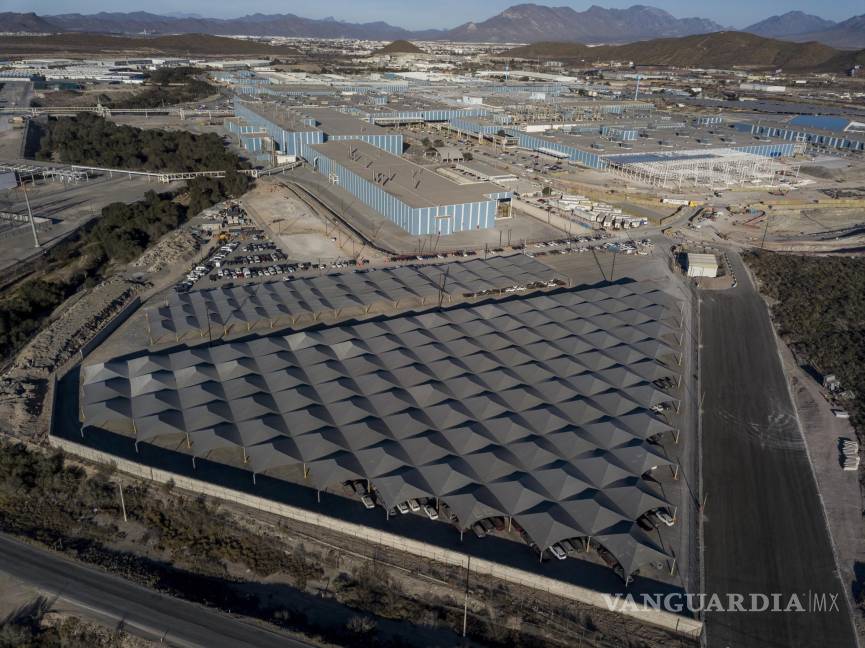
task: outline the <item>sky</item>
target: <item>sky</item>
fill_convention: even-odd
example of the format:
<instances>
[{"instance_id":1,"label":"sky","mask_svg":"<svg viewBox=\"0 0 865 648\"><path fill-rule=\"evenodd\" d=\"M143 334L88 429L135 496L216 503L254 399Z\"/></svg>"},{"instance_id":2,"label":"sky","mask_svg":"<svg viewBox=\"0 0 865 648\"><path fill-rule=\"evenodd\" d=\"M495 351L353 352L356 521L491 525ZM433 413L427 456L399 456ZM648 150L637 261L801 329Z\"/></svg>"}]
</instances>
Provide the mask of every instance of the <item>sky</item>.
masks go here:
<instances>
[{"instance_id":1,"label":"sky","mask_svg":"<svg viewBox=\"0 0 865 648\"><path fill-rule=\"evenodd\" d=\"M95 13L101 11L144 11L167 15L180 13L219 18L234 17L251 13L290 13L309 18L321 18L332 16L339 20L354 22L382 21L409 29L450 28L468 21L481 21L522 0L330 0L314 4L307 0L246 0L242 3L217 0L114 0L108 9L104 0L0 0L0 11L34 12L41 15L68 13ZM839 21L865 12L864 0L835 0L831 2L776 0L727 0L723 2L695 2L691 0L629 0L618 2L614 0L550 0L536 2L553 6L569 6L577 10L584 10L593 4L611 8L625 8L634 4L651 5L665 10L677 17L694 17L709 18L725 26L741 28L775 14L796 10Z\"/></svg>"}]
</instances>

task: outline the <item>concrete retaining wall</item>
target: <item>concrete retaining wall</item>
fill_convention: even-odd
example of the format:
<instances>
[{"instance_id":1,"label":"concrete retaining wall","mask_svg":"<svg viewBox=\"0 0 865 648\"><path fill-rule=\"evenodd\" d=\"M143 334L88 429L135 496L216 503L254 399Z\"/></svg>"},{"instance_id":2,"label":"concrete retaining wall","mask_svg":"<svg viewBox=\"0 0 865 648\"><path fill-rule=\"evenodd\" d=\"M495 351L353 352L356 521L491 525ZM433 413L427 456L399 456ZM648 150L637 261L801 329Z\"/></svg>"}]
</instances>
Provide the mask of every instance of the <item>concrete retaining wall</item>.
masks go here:
<instances>
[{"instance_id":1,"label":"concrete retaining wall","mask_svg":"<svg viewBox=\"0 0 865 648\"><path fill-rule=\"evenodd\" d=\"M71 454L96 462L113 464L122 472L163 484L172 481L180 488L200 493L348 535L372 543L396 549L442 563L465 568L469 566L469 557L465 554L407 538L269 500L129 461L52 435L48 437L50 444ZM470 564L471 571L477 574L487 575L607 610L609 610L605 597L598 592L474 557ZM689 637L699 637L702 631L702 622L663 611L648 609L633 610L623 609L620 613Z\"/></svg>"}]
</instances>

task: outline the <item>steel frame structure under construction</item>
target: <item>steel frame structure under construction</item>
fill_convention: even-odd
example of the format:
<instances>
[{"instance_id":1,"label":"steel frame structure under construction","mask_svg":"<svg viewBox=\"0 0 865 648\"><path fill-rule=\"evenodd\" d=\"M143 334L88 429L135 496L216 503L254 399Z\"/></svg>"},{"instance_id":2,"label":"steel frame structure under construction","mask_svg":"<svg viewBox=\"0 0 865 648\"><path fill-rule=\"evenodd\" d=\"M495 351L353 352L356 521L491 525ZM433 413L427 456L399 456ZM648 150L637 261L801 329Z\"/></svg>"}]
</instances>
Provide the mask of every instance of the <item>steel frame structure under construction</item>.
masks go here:
<instances>
[{"instance_id":1,"label":"steel frame structure under construction","mask_svg":"<svg viewBox=\"0 0 865 648\"><path fill-rule=\"evenodd\" d=\"M778 186L784 177L798 177L799 165L795 163L782 164L773 157L730 149L713 149L709 151L696 150L615 156L608 156L609 170L631 179L664 189L674 189L688 186L717 188L749 185Z\"/></svg>"}]
</instances>

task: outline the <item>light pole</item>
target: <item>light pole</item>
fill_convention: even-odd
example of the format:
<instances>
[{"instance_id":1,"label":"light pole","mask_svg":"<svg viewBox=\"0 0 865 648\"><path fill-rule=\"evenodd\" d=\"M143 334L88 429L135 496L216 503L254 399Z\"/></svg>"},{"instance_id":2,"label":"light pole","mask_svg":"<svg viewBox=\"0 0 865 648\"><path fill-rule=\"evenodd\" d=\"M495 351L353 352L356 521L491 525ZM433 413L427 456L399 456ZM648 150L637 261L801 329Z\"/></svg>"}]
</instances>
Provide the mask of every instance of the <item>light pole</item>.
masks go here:
<instances>
[{"instance_id":1,"label":"light pole","mask_svg":"<svg viewBox=\"0 0 865 648\"><path fill-rule=\"evenodd\" d=\"M27 196L26 186L23 180L21 185L27 209L29 221L30 223L34 240L34 247L38 249L41 247L38 237L33 217L28 195Z\"/></svg>"}]
</instances>

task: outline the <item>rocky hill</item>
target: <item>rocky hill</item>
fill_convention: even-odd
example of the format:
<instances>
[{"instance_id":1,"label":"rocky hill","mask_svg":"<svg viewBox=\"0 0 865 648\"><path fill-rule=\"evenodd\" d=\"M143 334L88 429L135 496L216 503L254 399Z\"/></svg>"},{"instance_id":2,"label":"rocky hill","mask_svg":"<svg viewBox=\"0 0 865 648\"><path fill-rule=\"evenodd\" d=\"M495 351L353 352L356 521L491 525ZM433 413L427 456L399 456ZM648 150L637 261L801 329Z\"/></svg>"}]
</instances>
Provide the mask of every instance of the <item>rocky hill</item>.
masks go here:
<instances>
[{"instance_id":1,"label":"rocky hill","mask_svg":"<svg viewBox=\"0 0 865 648\"><path fill-rule=\"evenodd\" d=\"M591 47L576 43L540 43L511 49L502 54L516 58L541 58L584 62L589 64L593 62L613 60L643 65L655 65L689 67L719 67L782 68L798 70L831 70L840 72L863 59L863 52L841 51L817 42L797 43L765 38L741 32L720 32L709 34L667 39L659 39L624 45Z\"/></svg>"},{"instance_id":2,"label":"rocky hill","mask_svg":"<svg viewBox=\"0 0 865 648\"><path fill-rule=\"evenodd\" d=\"M448 39L460 41L505 42L532 42L553 40L589 43L621 43L666 36L683 35L717 31L724 28L713 21L698 18L677 19L665 11L654 7L637 5L624 9L607 9L594 5L582 13L569 7L551 7L534 4L522 4L511 7L486 21L467 23L448 32Z\"/></svg>"},{"instance_id":3,"label":"rocky hill","mask_svg":"<svg viewBox=\"0 0 865 648\"><path fill-rule=\"evenodd\" d=\"M766 37L779 38L830 29L837 24L833 21L824 19L814 15L804 13L800 11L791 11L781 15L775 15L746 27L743 31Z\"/></svg>"},{"instance_id":4,"label":"rocky hill","mask_svg":"<svg viewBox=\"0 0 865 648\"><path fill-rule=\"evenodd\" d=\"M380 49L375 52L377 54L397 54L401 53L408 54L413 54L422 53L423 51L411 42L406 40L397 40Z\"/></svg>"}]
</instances>

